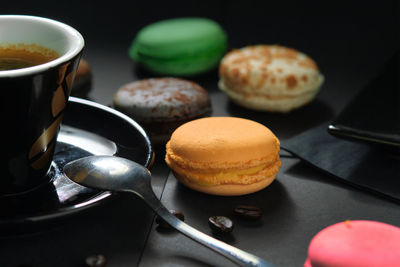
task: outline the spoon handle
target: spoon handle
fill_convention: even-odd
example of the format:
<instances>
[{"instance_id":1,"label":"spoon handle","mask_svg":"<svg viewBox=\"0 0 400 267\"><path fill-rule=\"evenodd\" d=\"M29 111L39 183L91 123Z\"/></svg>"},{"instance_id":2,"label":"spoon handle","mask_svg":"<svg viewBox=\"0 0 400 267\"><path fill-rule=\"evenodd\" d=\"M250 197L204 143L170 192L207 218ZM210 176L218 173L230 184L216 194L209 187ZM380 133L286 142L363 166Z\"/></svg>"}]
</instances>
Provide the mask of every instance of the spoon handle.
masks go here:
<instances>
[{"instance_id":1,"label":"spoon handle","mask_svg":"<svg viewBox=\"0 0 400 267\"><path fill-rule=\"evenodd\" d=\"M180 220L168 211L154 194L149 195L148 193L145 198L144 198L148 205L163 219L174 228L179 231L186 236L199 243L211 249L225 257L240 266L252 266L273 267L273 265L267 262L259 257L246 252L225 243L221 241L211 237L199 231L185 223Z\"/></svg>"}]
</instances>

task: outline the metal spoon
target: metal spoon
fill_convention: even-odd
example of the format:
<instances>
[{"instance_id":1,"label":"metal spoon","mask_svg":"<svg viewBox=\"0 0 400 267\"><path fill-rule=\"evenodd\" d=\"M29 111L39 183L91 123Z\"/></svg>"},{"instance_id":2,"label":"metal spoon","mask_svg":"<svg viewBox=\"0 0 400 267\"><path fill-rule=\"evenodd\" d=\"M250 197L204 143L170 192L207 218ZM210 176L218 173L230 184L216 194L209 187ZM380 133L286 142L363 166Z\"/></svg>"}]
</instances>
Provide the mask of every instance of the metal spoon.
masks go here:
<instances>
[{"instance_id":1,"label":"metal spoon","mask_svg":"<svg viewBox=\"0 0 400 267\"><path fill-rule=\"evenodd\" d=\"M211 249L224 256L236 264L243 266L265 266L272 267L273 265L258 257L213 238L193 228L180 220L170 213L161 203L154 193L150 184L151 175L149 171L144 167L127 159L113 156L90 156L70 162L64 166L63 170L67 177L79 184L89 187L105 190L134 193L143 199L153 210L158 215L174 228L195 241Z\"/></svg>"}]
</instances>

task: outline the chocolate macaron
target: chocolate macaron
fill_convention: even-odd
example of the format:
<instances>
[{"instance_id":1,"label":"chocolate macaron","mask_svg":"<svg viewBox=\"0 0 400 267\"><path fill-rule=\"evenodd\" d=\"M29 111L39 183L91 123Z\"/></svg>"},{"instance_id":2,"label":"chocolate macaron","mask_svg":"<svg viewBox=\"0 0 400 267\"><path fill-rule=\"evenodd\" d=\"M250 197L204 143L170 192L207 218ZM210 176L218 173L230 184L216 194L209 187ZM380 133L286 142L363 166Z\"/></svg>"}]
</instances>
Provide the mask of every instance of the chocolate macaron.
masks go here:
<instances>
[{"instance_id":1,"label":"chocolate macaron","mask_svg":"<svg viewBox=\"0 0 400 267\"><path fill-rule=\"evenodd\" d=\"M73 96L83 98L88 98L88 95L91 89L92 83L92 74L91 67L88 62L88 61L82 58L80 61L75 77L73 85L71 92L71 96Z\"/></svg>"},{"instance_id":2,"label":"chocolate macaron","mask_svg":"<svg viewBox=\"0 0 400 267\"><path fill-rule=\"evenodd\" d=\"M168 141L173 131L182 124L194 119L210 116L211 112L211 104L209 96L206 90L194 82L182 79L165 77L167 78L154 78L135 81L124 85L115 92L113 102L113 107L129 116L139 123L146 131L154 145L163 145Z\"/></svg>"}]
</instances>

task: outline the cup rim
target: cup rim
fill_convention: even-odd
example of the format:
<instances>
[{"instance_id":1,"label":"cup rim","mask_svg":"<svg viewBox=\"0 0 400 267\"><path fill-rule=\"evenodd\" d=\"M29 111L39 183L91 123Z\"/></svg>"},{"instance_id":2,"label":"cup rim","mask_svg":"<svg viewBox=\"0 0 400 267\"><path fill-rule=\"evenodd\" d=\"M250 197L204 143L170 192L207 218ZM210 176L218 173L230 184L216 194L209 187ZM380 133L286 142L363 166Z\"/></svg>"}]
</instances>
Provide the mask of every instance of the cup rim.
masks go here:
<instances>
[{"instance_id":1,"label":"cup rim","mask_svg":"<svg viewBox=\"0 0 400 267\"><path fill-rule=\"evenodd\" d=\"M51 68L56 67L63 63L67 62L79 54L83 49L85 44L83 36L77 30L70 26L64 23L51 19L38 16L26 15L0 15L0 20L3 18L14 19L18 19L22 20L44 22L52 25L71 36L71 39L76 40L76 45L61 56L51 61L38 65L30 67L18 69L10 70L6 70L0 71L0 78L8 78L22 76L26 76L31 75L45 71Z\"/></svg>"}]
</instances>

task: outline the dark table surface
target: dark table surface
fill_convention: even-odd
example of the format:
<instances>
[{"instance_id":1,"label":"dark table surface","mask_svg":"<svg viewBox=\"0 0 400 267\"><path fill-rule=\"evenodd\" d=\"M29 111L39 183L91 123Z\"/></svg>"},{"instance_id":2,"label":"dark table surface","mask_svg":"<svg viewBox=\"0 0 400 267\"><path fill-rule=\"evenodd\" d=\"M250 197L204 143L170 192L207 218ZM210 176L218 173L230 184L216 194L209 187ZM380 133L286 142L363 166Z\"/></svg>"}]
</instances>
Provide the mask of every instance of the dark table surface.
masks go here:
<instances>
[{"instance_id":1,"label":"dark table surface","mask_svg":"<svg viewBox=\"0 0 400 267\"><path fill-rule=\"evenodd\" d=\"M146 24L165 18L184 16L206 16L217 20L228 32L230 48L260 43L279 44L294 47L308 54L315 59L326 79L316 99L307 106L286 115L252 111L234 105L217 87L218 76L216 70L202 76L189 78L203 86L212 98L213 116L235 116L248 118L265 124L283 141L322 123L331 121L342 110L355 94L375 76L385 61L399 48L398 28L398 6L395 1L383 1L370 6L364 2L362 7L355 4L322 4L315 1L270 3L260 1L243 5L243 1L195 1L192 6L184 2L153 3L151 2L130 4L120 1L97 3L82 2L16 1L2 10L3 14L29 14L49 17L68 23L81 31L86 40L85 59L92 65L93 81L90 99L105 105L111 104L113 94L122 84L150 76L137 69L127 55L127 49L135 33ZM400 226L400 208L397 204L339 182L282 151L282 167L275 182L264 190L247 196L237 197L219 197L202 194L188 189L177 183L164 162L164 148L155 148L155 164L152 168L154 190L168 208L182 210L187 223L208 234L212 235L207 223L208 217L212 215L231 215L235 204L255 204L263 209L262 220L251 223L238 220L232 234L222 238L223 241L267 259L278 266L302 266L306 257L308 243L317 232L331 224L349 219L365 219L376 220ZM139 198L128 195L118 195L108 201L79 214L41 225L36 232L0 239L0 266L85 266L85 257L94 254L104 254L109 266L232 266L230 262L176 232L162 231L153 223L154 215Z\"/></svg>"}]
</instances>

